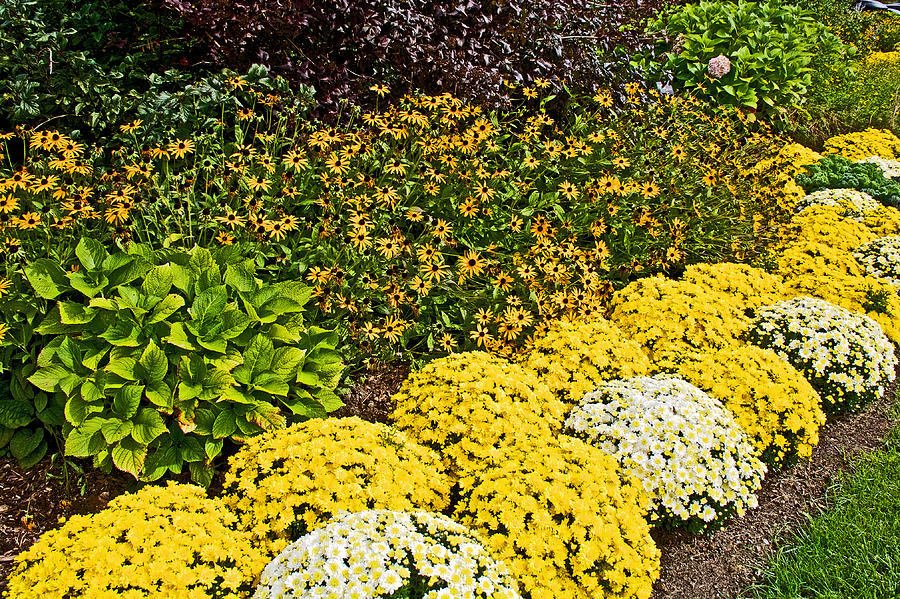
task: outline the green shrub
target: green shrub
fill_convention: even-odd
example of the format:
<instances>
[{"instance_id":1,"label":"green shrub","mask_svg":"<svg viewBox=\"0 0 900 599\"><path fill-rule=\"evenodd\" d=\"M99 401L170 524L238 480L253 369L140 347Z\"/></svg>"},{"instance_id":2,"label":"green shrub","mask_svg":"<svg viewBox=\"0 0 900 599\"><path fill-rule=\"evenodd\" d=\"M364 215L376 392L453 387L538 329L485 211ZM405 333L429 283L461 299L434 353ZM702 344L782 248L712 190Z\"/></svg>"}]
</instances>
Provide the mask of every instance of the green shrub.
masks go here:
<instances>
[{"instance_id":1,"label":"green shrub","mask_svg":"<svg viewBox=\"0 0 900 599\"><path fill-rule=\"evenodd\" d=\"M705 0L696 4L688 4L652 25L657 29L664 29L668 41L662 47L669 59L663 67L672 72L676 89L688 89L721 102L763 111L772 114L780 114L803 103L811 80L811 63L816 56L840 54L843 49L842 43L817 20L815 14L793 6L785 6L780 2L721 2ZM709 60L725 56L730 62L730 70L717 72Z\"/></svg>"},{"instance_id":2,"label":"green shrub","mask_svg":"<svg viewBox=\"0 0 900 599\"><path fill-rule=\"evenodd\" d=\"M887 206L900 207L900 184L885 177L883 172L878 165L871 163L861 163L853 162L841 156L833 155L827 155L815 164L806 167L807 173L802 173L796 176L797 182L808 194L825 189L856 189L869 195Z\"/></svg>"},{"instance_id":3,"label":"green shrub","mask_svg":"<svg viewBox=\"0 0 900 599\"><path fill-rule=\"evenodd\" d=\"M212 474L212 462L222 450L225 439L240 440L268 429L284 427L286 421L325 415L342 404L333 391L343 370L334 334L315 328L305 329L302 313L312 290L299 283L291 282L262 286L255 275L254 261L235 251L213 254L207 250L153 252L137 245L125 253L110 254L96 241L84 237L75 249L79 265L69 272L52 260L40 259L25 268L36 295L58 302L36 331L53 337L37 358L38 369L28 379L43 392L65 396L65 454L93 458L96 466L108 470L114 467L150 481L188 465L194 480L208 484Z\"/></svg>"}]
</instances>

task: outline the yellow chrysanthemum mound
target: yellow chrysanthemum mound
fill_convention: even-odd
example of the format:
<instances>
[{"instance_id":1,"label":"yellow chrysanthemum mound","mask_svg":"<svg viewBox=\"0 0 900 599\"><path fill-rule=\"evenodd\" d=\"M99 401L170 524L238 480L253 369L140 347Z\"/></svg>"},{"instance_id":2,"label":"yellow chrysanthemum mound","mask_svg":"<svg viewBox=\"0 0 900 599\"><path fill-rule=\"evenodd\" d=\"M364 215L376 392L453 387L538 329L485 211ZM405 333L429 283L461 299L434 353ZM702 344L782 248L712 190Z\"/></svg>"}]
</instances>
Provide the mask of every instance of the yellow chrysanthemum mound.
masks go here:
<instances>
[{"instance_id":1,"label":"yellow chrysanthemum mound","mask_svg":"<svg viewBox=\"0 0 900 599\"><path fill-rule=\"evenodd\" d=\"M167 599L242 598L252 594L258 576L268 561L245 534L235 530L235 517L217 500L207 498L204 490L195 486L170 483L167 487L149 486L135 493L116 497L101 513L73 516L60 528L45 533L37 543L19 556L8 586L8 599L52 599L118 597L124 598L163 597Z\"/></svg>"},{"instance_id":2,"label":"yellow chrysanthemum mound","mask_svg":"<svg viewBox=\"0 0 900 599\"><path fill-rule=\"evenodd\" d=\"M518 443L541 446L561 428L566 409L537 375L521 366L483 352L465 352L434 360L419 371L412 373L392 399L396 406L393 415L395 426L417 442L442 454L446 470L459 480L463 488L470 486L473 476L494 462L499 448L504 445Z\"/></svg>"},{"instance_id":3,"label":"yellow chrysanthemum mound","mask_svg":"<svg viewBox=\"0 0 900 599\"><path fill-rule=\"evenodd\" d=\"M890 284L883 280L866 276L863 268L850 252L819 243L796 242L782 248L777 264L777 272L783 276L789 288L785 299L798 296L816 297L855 312L866 314L880 324L885 333L893 342L900 342L900 298Z\"/></svg>"},{"instance_id":4,"label":"yellow chrysanthemum mound","mask_svg":"<svg viewBox=\"0 0 900 599\"><path fill-rule=\"evenodd\" d=\"M818 443L818 430L825 422L825 415L821 408L819 396L802 374L772 351L748 345L702 355L681 365L677 371L683 378L722 402L734 414L735 419L761 454L761 460L769 467L789 466L800 458L807 458Z\"/></svg>"},{"instance_id":5,"label":"yellow chrysanthemum mound","mask_svg":"<svg viewBox=\"0 0 900 599\"><path fill-rule=\"evenodd\" d=\"M876 236L863 224L844 216L842 208L830 206L813 206L794 217L791 222L791 228L785 236L785 243L818 243L842 250L852 250L867 242L874 240Z\"/></svg>"},{"instance_id":6,"label":"yellow chrysanthemum mound","mask_svg":"<svg viewBox=\"0 0 900 599\"><path fill-rule=\"evenodd\" d=\"M866 215L863 222L868 229L877 237L881 237L900 234L900 211L892 207L884 207L877 212Z\"/></svg>"},{"instance_id":7,"label":"yellow chrysanthemum mound","mask_svg":"<svg viewBox=\"0 0 900 599\"><path fill-rule=\"evenodd\" d=\"M663 368L677 364L686 354L724 348L737 344L749 325L748 317L733 305L733 301L723 294L712 292L692 282L671 280L661 276L653 276L636 281L614 294L611 304L610 320L628 336L640 343L656 367Z\"/></svg>"},{"instance_id":8,"label":"yellow chrysanthemum mound","mask_svg":"<svg viewBox=\"0 0 900 599\"><path fill-rule=\"evenodd\" d=\"M614 459L582 441L563 435L537 453L510 446L495 466L485 470L476 486L461 501L454 516L457 521L482 533L496 558L504 561L520 584L520 592L524 598L584 599L648 598L659 571L659 552L650 536L646 516L647 499L639 482L621 473Z\"/></svg>"},{"instance_id":9,"label":"yellow chrysanthemum mound","mask_svg":"<svg viewBox=\"0 0 900 599\"><path fill-rule=\"evenodd\" d=\"M857 161L873 156L892 159L900 157L900 139L889 130L869 128L864 131L835 136L825 142L823 153L828 154L838 154L850 160Z\"/></svg>"},{"instance_id":10,"label":"yellow chrysanthemum mound","mask_svg":"<svg viewBox=\"0 0 900 599\"><path fill-rule=\"evenodd\" d=\"M779 276L771 274L761 269L738 263L728 263L710 264L702 263L689 266L685 270L683 280L696 285L709 292L718 294L740 311L757 308L764 305L768 305L783 299L786 291L783 279Z\"/></svg>"},{"instance_id":11,"label":"yellow chrysanthemum mound","mask_svg":"<svg viewBox=\"0 0 900 599\"><path fill-rule=\"evenodd\" d=\"M639 344L629 339L608 320L598 317L558 321L553 324L546 335L537 340L523 363L525 368L536 373L563 402L570 406L580 402L585 393L592 391L603 381L646 374L650 371L649 359Z\"/></svg>"},{"instance_id":12,"label":"yellow chrysanthemum mound","mask_svg":"<svg viewBox=\"0 0 900 599\"><path fill-rule=\"evenodd\" d=\"M786 145L779 151L778 158L783 164L791 165L797 172L806 171L803 167L817 162L823 157L819 153L798 143L791 143Z\"/></svg>"},{"instance_id":13,"label":"yellow chrysanthemum mound","mask_svg":"<svg viewBox=\"0 0 900 599\"><path fill-rule=\"evenodd\" d=\"M227 506L238 516L240 526L272 557L292 541L321 525L342 510L357 511L372 509L441 511L448 506L451 483L442 471L440 457L432 451L420 446L389 426L354 418L316 419L251 438L230 461L226 474L224 498Z\"/></svg>"}]
</instances>

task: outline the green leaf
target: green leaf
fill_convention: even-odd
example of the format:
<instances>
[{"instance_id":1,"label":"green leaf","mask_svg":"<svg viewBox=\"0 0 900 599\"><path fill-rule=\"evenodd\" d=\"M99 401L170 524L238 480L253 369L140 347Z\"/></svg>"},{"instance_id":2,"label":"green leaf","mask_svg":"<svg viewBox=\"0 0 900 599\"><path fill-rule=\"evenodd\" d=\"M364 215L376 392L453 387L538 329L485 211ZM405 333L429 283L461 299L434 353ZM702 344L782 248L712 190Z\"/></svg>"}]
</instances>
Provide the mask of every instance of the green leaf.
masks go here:
<instances>
[{"instance_id":1,"label":"green leaf","mask_svg":"<svg viewBox=\"0 0 900 599\"><path fill-rule=\"evenodd\" d=\"M162 382L168 372L168 360L164 352L151 339L141 356L138 362L144 369L146 377L142 379L151 385Z\"/></svg>"},{"instance_id":2,"label":"green leaf","mask_svg":"<svg viewBox=\"0 0 900 599\"><path fill-rule=\"evenodd\" d=\"M203 487L207 487L211 484L215 474L215 470L211 467L201 462L193 462L189 464L189 468L192 482Z\"/></svg>"},{"instance_id":3,"label":"green leaf","mask_svg":"<svg viewBox=\"0 0 900 599\"><path fill-rule=\"evenodd\" d=\"M90 308L86 308L83 304L69 301L58 302L60 317L61 324L72 325L85 324L91 322L96 315L96 311Z\"/></svg>"},{"instance_id":4,"label":"green leaf","mask_svg":"<svg viewBox=\"0 0 900 599\"><path fill-rule=\"evenodd\" d=\"M174 399L171 387L165 382L159 382L153 385L148 385L145 390L145 394L147 398L151 403L167 410L171 410L174 404Z\"/></svg>"},{"instance_id":5,"label":"green leaf","mask_svg":"<svg viewBox=\"0 0 900 599\"><path fill-rule=\"evenodd\" d=\"M109 255L100 242L88 236L82 236L74 252L82 266L88 271L93 271L100 270L105 260Z\"/></svg>"},{"instance_id":6,"label":"green leaf","mask_svg":"<svg viewBox=\"0 0 900 599\"><path fill-rule=\"evenodd\" d=\"M16 429L27 425L34 419L34 407L28 402L23 400L9 399L0 401L0 426L11 429Z\"/></svg>"},{"instance_id":7,"label":"green leaf","mask_svg":"<svg viewBox=\"0 0 900 599\"><path fill-rule=\"evenodd\" d=\"M212 336L208 337L199 337L196 342L202 347L207 350L223 354L227 351L227 341L219 336Z\"/></svg>"},{"instance_id":8,"label":"green leaf","mask_svg":"<svg viewBox=\"0 0 900 599\"><path fill-rule=\"evenodd\" d=\"M250 323L250 318L245 314L237 310L227 310L221 316L222 327L218 334L225 340L231 339L237 337L246 330Z\"/></svg>"},{"instance_id":9,"label":"green leaf","mask_svg":"<svg viewBox=\"0 0 900 599\"><path fill-rule=\"evenodd\" d=\"M56 299L61 293L70 287L64 270L59 264L52 260L45 258L41 258L30 263L25 266L25 275L32 287L40 298L51 300Z\"/></svg>"},{"instance_id":10,"label":"green leaf","mask_svg":"<svg viewBox=\"0 0 900 599\"><path fill-rule=\"evenodd\" d=\"M259 373L270 369L274 355L274 347L272 341L260 334L256 334L250 341L244 351L244 364L250 371L251 381Z\"/></svg>"},{"instance_id":11,"label":"green leaf","mask_svg":"<svg viewBox=\"0 0 900 599\"><path fill-rule=\"evenodd\" d=\"M212 436L217 439L230 437L237 429L234 412L226 409L219 413L213 425L212 432Z\"/></svg>"},{"instance_id":12,"label":"green leaf","mask_svg":"<svg viewBox=\"0 0 900 599\"><path fill-rule=\"evenodd\" d=\"M171 294L164 297L152 310L147 320L150 324L163 321L180 309L185 303L184 298L179 295Z\"/></svg>"},{"instance_id":13,"label":"green leaf","mask_svg":"<svg viewBox=\"0 0 900 599\"><path fill-rule=\"evenodd\" d=\"M54 305L45 317L41 323L35 330L35 332L45 335L56 335L65 334L71 331L72 327L61 323L61 318L58 306Z\"/></svg>"},{"instance_id":14,"label":"green leaf","mask_svg":"<svg viewBox=\"0 0 900 599\"><path fill-rule=\"evenodd\" d=\"M196 437L192 436L187 436L182 438L179 444L179 447L182 458L185 462L204 462L206 456L204 447Z\"/></svg>"},{"instance_id":15,"label":"green leaf","mask_svg":"<svg viewBox=\"0 0 900 599\"><path fill-rule=\"evenodd\" d=\"M144 387L140 385L128 385L121 388L117 391L113 401L113 411L123 419L131 419L137 412L141 398L144 392Z\"/></svg>"},{"instance_id":16,"label":"green leaf","mask_svg":"<svg viewBox=\"0 0 900 599\"><path fill-rule=\"evenodd\" d=\"M321 384L321 380L316 372L305 371L297 372L296 378L296 382L309 386L318 386Z\"/></svg>"},{"instance_id":17,"label":"green leaf","mask_svg":"<svg viewBox=\"0 0 900 599\"><path fill-rule=\"evenodd\" d=\"M252 258L236 264L231 264L226 267L224 282L228 285L241 292L250 293L256 291L258 284L255 278L255 262Z\"/></svg>"},{"instance_id":18,"label":"green leaf","mask_svg":"<svg viewBox=\"0 0 900 599\"><path fill-rule=\"evenodd\" d=\"M78 271L66 275L72 288L73 288L90 298L92 298L102 291L108 285L109 281L105 276L101 274L95 277L86 275L83 271Z\"/></svg>"},{"instance_id":19,"label":"green leaf","mask_svg":"<svg viewBox=\"0 0 900 599\"><path fill-rule=\"evenodd\" d=\"M207 460L212 460L220 454L222 449L223 449L224 443L223 439L207 439L204 445L204 449L206 453Z\"/></svg>"},{"instance_id":20,"label":"green leaf","mask_svg":"<svg viewBox=\"0 0 900 599\"><path fill-rule=\"evenodd\" d=\"M65 454L74 457L88 457L99 452L101 447L106 447L105 441L100 433L102 425L103 419L95 418L85 422L80 426L69 432L65 442Z\"/></svg>"},{"instance_id":21,"label":"green leaf","mask_svg":"<svg viewBox=\"0 0 900 599\"><path fill-rule=\"evenodd\" d=\"M184 266L176 264L171 264L170 266L173 276L173 286L184 292L188 292L195 282L197 277L192 272L190 269Z\"/></svg>"},{"instance_id":22,"label":"green leaf","mask_svg":"<svg viewBox=\"0 0 900 599\"><path fill-rule=\"evenodd\" d=\"M141 408L131 421L135 424L130 436L140 444L148 445L160 435L168 431L161 415L155 409L149 408Z\"/></svg>"},{"instance_id":23,"label":"green leaf","mask_svg":"<svg viewBox=\"0 0 900 599\"><path fill-rule=\"evenodd\" d=\"M134 381L138 380L138 374L136 371L137 359L127 356L119 356L111 358L105 369L128 381Z\"/></svg>"},{"instance_id":24,"label":"green leaf","mask_svg":"<svg viewBox=\"0 0 900 599\"><path fill-rule=\"evenodd\" d=\"M95 403L104 399L104 395L102 392L94 382L90 380L86 380L82 383L80 391L82 399L87 403Z\"/></svg>"},{"instance_id":25,"label":"green leaf","mask_svg":"<svg viewBox=\"0 0 900 599\"><path fill-rule=\"evenodd\" d=\"M130 420L109 419L102 424L101 428L101 432L107 443L112 444L117 442L128 436L133 429L134 425Z\"/></svg>"},{"instance_id":26,"label":"green leaf","mask_svg":"<svg viewBox=\"0 0 900 599\"><path fill-rule=\"evenodd\" d=\"M306 352L295 347L286 346L277 349L274 354L271 366L271 371L284 381L290 381L304 361Z\"/></svg>"},{"instance_id":27,"label":"green leaf","mask_svg":"<svg viewBox=\"0 0 900 599\"><path fill-rule=\"evenodd\" d=\"M123 318L119 318L103 333L97 336L115 346L126 347L137 347L140 345L139 338L141 331L133 324Z\"/></svg>"},{"instance_id":28,"label":"green leaf","mask_svg":"<svg viewBox=\"0 0 900 599\"><path fill-rule=\"evenodd\" d=\"M322 390L316 393L316 398L327 412L332 412L338 409L344 405L339 396L332 392L327 390Z\"/></svg>"},{"instance_id":29,"label":"green leaf","mask_svg":"<svg viewBox=\"0 0 900 599\"><path fill-rule=\"evenodd\" d=\"M121 440L121 443L113 448L111 453L113 462L118 469L130 473L137 479L139 477L146 459L147 451L146 446L140 444L129 438Z\"/></svg>"},{"instance_id":30,"label":"green leaf","mask_svg":"<svg viewBox=\"0 0 900 599\"><path fill-rule=\"evenodd\" d=\"M227 293L225 285L218 285L210 288L198 294L189 310L189 312L199 329L202 329L206 324L211 323L221 314L225 307L227 300Z\"/></svg>"},{"instance_id":31,"label":"green leaf","mask_svg":"<svg viewBox=\"0 0 900 599\"><path fill-rule=\"evenodd\" d=\"M154 296L158 298L165 298L173 286L174 277L171 266L167 265L163 265L154 268L147 273L141 287L142 292L146 295Z\"/></svg>"},{"instance_id":32,"label":"green leaf","mask_svg":"<svg viewBox=\"0 0 900 599\"><path fill-rule=\"evenodd\" d=\"M71 371L60 365L51 365L46 367L40 368L32 375L27 379L33 384L40 389L44 391L51 392L58 390L59 383L65 378L71 375Z\"/></svg>"},{"instance_id":33,"label":"green leaf","mask_svg":"<svg viewBox=\"0 0 900 599\"><path fill-rule=\"evenodd\" d=\"M188 351L195 351L199 348L191 341L183 322L176 322L171 325L168 337L166 339L167 343Z\"/></svg>"},{"instance_id":34,"label":"green leaf","mask_svg":"<svg viewBox=\"0 0 900 599\"><path fill-rule=\"evenodd\" d=\"M272 372L261 372L253 381L253 386L258 390L275 395L286 397L290 389L289 385Z\"/></svg>"},{"instance_id":35,"label":"green leaf","mask_svg":"<svg viewBox=\"0 0 900 599\"><path fill-rule=\"evenodd\" d=\"M198 279L202 272L219 268L209 250L203 247L197 246L192 250L189 265L192 271Z\"/></svg>"},{"instance_id":36,"label":"green leaf","mask_svg":"<svg viewBox=\"0 0 900 599\"><path fill-rule=\"evenodd\" d=\"M85 401L81 396L72 396L66 401L64 409L64 415L67 421L74 426L79 426L84 423L87 418L93 413L102 410L102 407L94 406Z\"/></svg>"},{"instance_id":37,"label":"green leaf","mask_svg":"<svg viewBox=\"0 0 900 599\"><path fill-rule=\"evenodd\" d=\"M10 439L9 446L10 452L17 460L23 468L29 468L36 464L46 454L47 448L47 443L44 437L44 428L38 428L33 430L24 429L19 431Z\"/></svg>"}]
</instances>

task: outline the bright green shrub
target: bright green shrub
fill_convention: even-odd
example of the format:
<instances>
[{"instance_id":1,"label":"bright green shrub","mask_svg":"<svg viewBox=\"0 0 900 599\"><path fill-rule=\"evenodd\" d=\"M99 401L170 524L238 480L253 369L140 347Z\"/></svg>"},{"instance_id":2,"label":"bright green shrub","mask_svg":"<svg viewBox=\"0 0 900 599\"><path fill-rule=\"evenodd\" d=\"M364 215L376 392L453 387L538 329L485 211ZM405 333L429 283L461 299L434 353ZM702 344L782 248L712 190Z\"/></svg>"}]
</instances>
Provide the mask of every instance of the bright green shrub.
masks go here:
<instances>
[{"instance_id":1,"label":"bright green shrub","mask_svg":"<svg viewBox=\"0 0 900 599\"><path fill-rule=\"evenodd\" d=\"M742 312L748 309L755 309L762 305L770 304L783 298L785 291L785 283L781 277L744 264L730 263L721 263L715 264L699 263L687 267L682 280L692 283L732 305Z\"/></svg>"},{"instance_id":2,"label":"bright green shrub","mask_svg":"<svg viewBox=\"0 0 900 599\"><path fill-rule=\"evenodd\" d=\"M448 505L451 485L437 454L412 442L409 437L383 424L372 423L353 418L315 419L277 431L272 431L249 440L229 462L224 485L224 502L238 516L240 527L248 532L269 558L274 557L289 543L326 522L341 511L359 511L373 509L443 511Z\"/></svg>"},{"instance_id":3,"label":"bright green shrub","mask_svg":"<svg viewBox=\"0 0 900 599\"><path fill-rule=\"evenodd\" d=\"M342 405L334 391L343 368L333 333L304 327L303 312L312 290L302 284L290 282L263 286L255 276L255 263L236 252L219 252L216 257L208 250L150 252L137 245L128 253L109 254L98 242L84 237L75 249L80 267L69 273L51 259L36 260L25 268L35 294L58 303L36 331L53 337L38 357L37 370L28 380L47 393L61 393L66 397L64 434L66 455L93 458L95 465L108 470L113 466L149 481L189 465L193 479L208 483L212 475L211 465L228 438L243 439L270 428L282 428L288 420L324 415Z\"/></svg>"},{"instance_id":4,"label":"bright green shrub","mask_svg":"<svg viewBox=\"0 0 900 599\"><path fill-rule=\"evenodd\" d=\"M725 348L736 344L750 323L743 311L735 307L734 302L721 294L709 292L707 288L687 281L677 281L657 276L640 279L614 294L612 298L610 320L630 338L641 344L655 366L659 368L676 363L691 353Z\"/></svg>"},{"instance_id":5,"label":"bright green shrub","mask_svg":"<svg viewBox=\"0 0 900 599\"><path fill-rule=\"evenodd\" d=\"M629 339L608 320L597 317L556 321L544 336L538 339L524 361L522 366L534 372L568 407L578 403L585 393L593 390L604 380L647 374L650 370L649 360L639 344Z\"/></svg>"},{"instance_id":6,"label":"bright green shrub","mask_svg":"<svg viewBox=\"0 0 900 599\"><path fill-rule=\"evenodd\" d=\"M566 421L566 431L582 438L617 460L625 472L639 480L648 494L651 521L667 526L683 526L695 532L716 526L731 515L742 515L746 510L757 506L756 494L767 468L758 458L756 451L729 411L703 391L676 376L665 374L652 377L641 377L607 382L596 391L590 393L574 408Z\"/></svg>"},{"instance_id":7,"label":"bright green shrub","mask_svg":"<svg viewBox=\"0 0 900 599\"><path fill-rule=\"evenodd\" d=\"M94 514L72 516L59 528L47 532L34 545L18 556L8 587L8 599L52 599L116 597L128 598L163 597L174 599L237 599L251 597L257 578L268 560L246 534L235 529L235 517L216 500L207 498L203 489L194 486L170 483L168 487L148 486L133 494L122 495L112 500L106 509Z\"/></svg>"},{"instance_id":8,"label":"bright green shrub","mask_svg":"<svg viewBox=\"0 0 900 599\"><path fill-rule=\"evenodd\" d=\"M455 513L455 520L481 533L496 558L503 560L520 584L520 593L527 599L545 598L576 599L617 598L648 599L659 572L659 552L650 536L646 519L646 497L639 482L630 477L623 477L614 459L578 439L562 436L540 448L504 447L494 465L480 472L478 484L463 497Z\"/></svg>"},{"instance_id":9,"label":"bright green shrub","mask_svg":"<svg viewBox=\"0 0 900 599\"><path fill-rule=\"evenodd\" d=\"M887 206L900 207L900 183L887 178L879 166L871 163L865 163L853 162L841 156L827 155L816 163L807 167L808 173L797 174L797 182L808 193L829 189L849 188L864 192Z\"/></svg>"},{"instance_id":10,"label":"bright green shrub","mask_svg":"<svg viewBox=\"0 0 900 599\"><path fill-rule=\"evenodd\" d=\"M752 346L741 347L702 354L695 360L686 361L679 366L678 374L713 397L723 402L759 453L763 462L770 467L780 467L792 464L799 458L807 458L818 443L818 430L825 422L825 415L820 406L820 398L802 374L772 351Z\"/></svg>"},{"instance_id":11,"label":"bright green shrub","mask_svg":"<svg viewBox=\"0 0 900 599\"><path fill-rule=\"evenodd\" d=\"M895 379L896 358L893 345L876 322L864 315L856 314L819 298L799 297L761 309L750 330L750 340L761 347L773 350L803 374L820 395L825 412L830 414L857 411L867 404L883 396L889 383Z\"/></svg>"},{"instance_id":12,"label":"bright green shrub","mask_svg":"<svg viewBox=\"0 0 900 599\"><path fill-rule=\"evenodd\" d=\"M530 443L539 447L548 441L560 427L565 414L565 407L542 381L539 375L520 366L483 352L466 352L437 359L410 375L392 399L396 406L392 416L395 426L417 442L442 454L445 468L467 488L484 468L496 463L498 449L507 444Z\"/></svg>"},{"instance_id":13,"label":"bright green shrub","mask_svg":"<svg viewBox=\"0 0 900 599\"><path fill-rule=\"evenodd\" d=\"M688 89L721 102L777 114L802 104L811 82L811 63L816 56L841 54L844 45L818 21L814 13L773 0L765 2L729 2L704 0L695 4L686 4L653 27L664 30L668 41L664 47L669 61L661 65L674 75L676 88ZM731 66L718 69L714 63L722 58L727 58Z\"/></svg>"}]
</instances>

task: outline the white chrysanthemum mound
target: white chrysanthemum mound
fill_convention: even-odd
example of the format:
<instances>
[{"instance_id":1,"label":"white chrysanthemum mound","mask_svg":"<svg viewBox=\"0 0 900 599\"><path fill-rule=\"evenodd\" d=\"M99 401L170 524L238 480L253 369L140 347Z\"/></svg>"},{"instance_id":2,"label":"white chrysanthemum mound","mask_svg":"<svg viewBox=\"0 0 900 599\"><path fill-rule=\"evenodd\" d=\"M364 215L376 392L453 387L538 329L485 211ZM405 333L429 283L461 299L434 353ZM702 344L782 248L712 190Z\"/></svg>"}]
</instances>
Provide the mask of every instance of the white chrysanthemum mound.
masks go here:
<instances>
[{"instance_id":1,"label":"white chrysanthemum mound","mask_svg":"<svg viewBox=\"0 0 900 599\"><path fill-rule=\"evenodd\" d=\"M402 588L408 593L401 596L429 599L477 598L519 599L516 585L503 563L492 559L475 535L467 528L442 515L425 512L398 512L384 509L342 514L286 547L263 571L254 599L309 599L334 597L368 599L394 597Z\"/></svg>"},{"instance_id":2,"label":"white chrysanthemum mound","mask_svg":"<svg viewBox=\"0 0 900 599\"><path fill-rule=\"evenodd\" d=\"M887 236L875 240L858 247L853 254L856 259L865 269L867 274L886 280L895 286L900 286L900 236Z\"/></svg>"},{"instance_id":3,"label":"white chrysanthemum mound","mask_svg":"<svg viewBox=\"0 0 900 599\"><path fill-rule=\"evenodd\" d=\"M684 525L692 529L702 529L731 516L757 506L756 490L760 487L766 468L732 414L719 402L688 382L671 375L659 375L652 377L637 377L609 382L585 396L566 421L568 432L585 438L603 451L617 458L624 469L641 481L650 497L651 518L667 525Z\"/></svg>"},{"instance_id":4,"label":"white chrysanthemum mound","mask_svg":"<svg viewBox=\"0 0 900 599\"><path fill-rule=\"evenodd\" d=\"M879 324L867 316L852 312L817 298L800 297L761 308L750 332L751 341L762 347L773 350L799 370L819 393L826 413L835 413L853 411L883 395L886 384L895 378L896 359L892 343L883 332Z\"/></svg>"},{"instance_id":5,"label":"white chrysanthemum mound","mask_svg":"<svg viewBox=\"0 0 900 599\"><path fill-rule=\"evenodd\" d=\"M892 159L888 159L877 156L871 156L858 162L877 164L887 178L900 178L900 161Z\"/></svg>"},{"instance_id":6,"label":"white chrysanthemum mound","mask_svg":"<svg viewBox=\"0 0 900 599\"><path fill-rule=\"evenodd\" d=\"M798 200L796 208L799 213L812 206L829 206L842 208L846 210L848 216L859 218L870 212L877 212L883 208L882 204L866 193L852 189L826 189L809 194Z\"/></svg>"}]
</instances>

